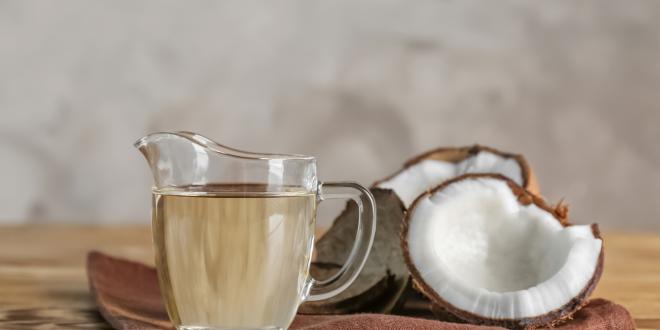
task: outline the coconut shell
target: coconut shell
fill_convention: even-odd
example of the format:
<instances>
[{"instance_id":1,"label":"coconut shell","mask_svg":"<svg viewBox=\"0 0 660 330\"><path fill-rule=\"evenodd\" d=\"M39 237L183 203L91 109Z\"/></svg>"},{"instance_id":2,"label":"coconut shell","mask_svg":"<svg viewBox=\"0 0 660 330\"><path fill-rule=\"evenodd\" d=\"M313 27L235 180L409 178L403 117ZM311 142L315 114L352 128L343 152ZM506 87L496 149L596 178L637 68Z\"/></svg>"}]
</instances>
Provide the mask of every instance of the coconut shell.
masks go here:
<instances>
[{"instance_id":1,"label":"coconut shell","mask_svg":"<svg viewBox=\"0 0 660 330\"><path fill-rule=\"evenodd\" d=\"M490 147L477 145L462 147L446 147L438 148L428 151L416 156L405 162L403 168L389 176L374 183L375 186L392 178L411 166L425 160L435 160L456 163L460 162L482 151L487 151L505 158L512 158L518 163L521 169L523 182L522 186L526 189L536 194L540 193L539 185L536 177L527 161L522 155L505 152Z\"/></svg>"},{"instance_id":2,"label":"coconut shell","mask_svg":"<svg viewBox=\"0 0 660 330\"><path fill-rule=\"evenodd\" d=\"M402 254L399 242L399 235L401 223L405 213L404 205L393 191L386 189L372 188L371 191L376 201L377 213L377 226L373 245L363 269L352 285L338 295L324 301L307 302L301 305L299 312L310 314L339 314L361 312L389 313L396 305L399 297L408 283L409 279L409 273ZM333 224L316 244L317 257L311 266L311 273L315 278L320 279L328 278L338 270L348 257L356 236L357 224L357 208L355 204L349 202L344 210L335 220Z\"/></svg>"},{"instance_id":3,"label":"coconut shell","mask_svg":"<svg viewBox=\"0 0 660 330\"><path fill-rule=\"evenodd\" d=\"M512 329L530 329L545 326L554 326L568 320L588 302L588 298L595 288L602 274L604 263L604 247L601 248L596 268L591 279L578 295L559 308L540 316L516 319L496 319L486 318L455 307L440 297L424 280L411 259L407 239L411 212L408 212L404 218L400 237L404 258L411 273L414 288L432 301L432 311L437 315L445 319L451 318L451 315L465 322L480 325L500 326ZM493 178L505 181L518 200L523 205L534 204L538 207L550 213L565 227L572 225L566 220L567 208L561 203L555 207L551 207L540 197L520 186L507 177L497 174L466 174L445 182L418 197L409 209L413 210L420 200L437 192L458 181L476 178ZM591 228L595 238L602 239L597 224L592 224Z\"/></svg>"}]
</instances>

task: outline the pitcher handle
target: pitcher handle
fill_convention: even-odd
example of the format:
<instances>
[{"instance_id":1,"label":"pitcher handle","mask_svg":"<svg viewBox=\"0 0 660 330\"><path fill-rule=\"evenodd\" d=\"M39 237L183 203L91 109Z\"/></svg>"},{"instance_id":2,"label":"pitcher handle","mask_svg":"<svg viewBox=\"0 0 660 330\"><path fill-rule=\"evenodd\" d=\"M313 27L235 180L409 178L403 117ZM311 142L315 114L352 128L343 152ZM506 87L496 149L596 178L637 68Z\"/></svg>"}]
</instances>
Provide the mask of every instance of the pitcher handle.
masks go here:
<instances>
[{"instance_id":1,"label":"pitcher handle","mask_svg":"<svg viewBox=\"0 0 660 330\"><path fill-rule=\"evenodd\" d=\"M356 183L350 182L334 182L330 183L319 183L318 188L318 198L319 202L327 199L351 199L357 204L358 210L358 221L356 238L350 253L346 261L340 270L330 278L320 281L311 278L309 295L304 299L307 301L316 301L330 298L340 293L351 285L357 277L365 264L373 243L376 227L376 207L374 198L368 189Z\"/></svg>"}]
</instances>

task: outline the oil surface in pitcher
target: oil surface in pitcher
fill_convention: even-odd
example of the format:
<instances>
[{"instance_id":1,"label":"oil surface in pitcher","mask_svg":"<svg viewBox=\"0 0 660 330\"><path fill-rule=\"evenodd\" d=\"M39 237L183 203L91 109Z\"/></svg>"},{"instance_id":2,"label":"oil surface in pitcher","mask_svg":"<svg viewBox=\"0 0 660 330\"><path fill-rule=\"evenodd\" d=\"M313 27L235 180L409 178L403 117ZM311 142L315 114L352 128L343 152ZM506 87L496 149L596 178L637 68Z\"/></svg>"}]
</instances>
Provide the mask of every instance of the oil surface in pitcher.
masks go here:
<instances>
[{"instance_id":1,"label":"oil surface in pitcher","mask_svg":"<svg viewBox=\"0 0 660 330\"><path fill-rule=\"evenodd\" d=\"M316 196L312 193L294 190L274 193L259 192L259 187L247 185L226 185L182 188L153 191L153 229L160 284L167 309L174 326L193 326L234 325L241 328L286 328L295 316L308 276L315 220Z\"/></svg>"}]
</instances>

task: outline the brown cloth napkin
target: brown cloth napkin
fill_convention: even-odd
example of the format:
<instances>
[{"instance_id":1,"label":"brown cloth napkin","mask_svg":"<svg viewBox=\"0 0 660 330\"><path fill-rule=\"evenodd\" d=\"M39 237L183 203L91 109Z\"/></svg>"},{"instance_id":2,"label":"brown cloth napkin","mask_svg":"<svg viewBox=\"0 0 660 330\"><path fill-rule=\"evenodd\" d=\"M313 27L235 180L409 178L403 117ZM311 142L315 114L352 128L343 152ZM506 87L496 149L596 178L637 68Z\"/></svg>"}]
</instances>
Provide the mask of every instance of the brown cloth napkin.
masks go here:
<instances>
[{"instance_id":1,"label":"brown cloth napkin","mask_svg":"<svg viewBox=\"0 0 660 330\"><path fill-rule=\"evenodd\" d=\"M172 329L161 298L156 272L154 268L138 263L109 256L99 252L90 252L87 259L87 270L91 292L102 315L114 328L123 330ZM503 328L471 325L404 316L377 314L353 314L351 315L298 315L289 329L296 330L363 329L426 329L459 330L473 329L482 330ZM612 302L602 299L594 299L575 315L573 320L555 329L634 329L634 322L626 309Z\"/></svg>"}]
</instances>

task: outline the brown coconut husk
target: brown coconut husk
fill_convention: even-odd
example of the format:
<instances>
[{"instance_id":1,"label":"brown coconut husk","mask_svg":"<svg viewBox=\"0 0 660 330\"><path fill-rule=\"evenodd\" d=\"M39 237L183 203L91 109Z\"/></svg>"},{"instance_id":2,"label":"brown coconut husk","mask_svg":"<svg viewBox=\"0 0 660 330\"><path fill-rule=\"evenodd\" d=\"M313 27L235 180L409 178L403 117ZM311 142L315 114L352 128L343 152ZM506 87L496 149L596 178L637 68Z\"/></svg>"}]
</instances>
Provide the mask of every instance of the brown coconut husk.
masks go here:
<instances>
[{"instance_id":1,"label":"brown coconut husk","mask_svg":"<svg viewBox=\"0 0 660 330\"><path fill-rule=\"evenodd\" d=\"M404 205L393 191L385 189L374 188L370 189L376 201L377 225L374 243L363 269L354 282L345 291L334 297L323 301L307 302L301 305L299 312L309 314L339 314L363 312L389 313L395 308L399 297L407 285L409 278L409 273L404 261L398 241L401 221L405 213ZM327 278L336 272L346 260L355 238L357 227L357 206L353 203L348 203L345 209L335 220L332 226L319 240L316 245L317 251L317 256L311 267L312 274L318 279Z\"/></svg>"}]
</instances>

